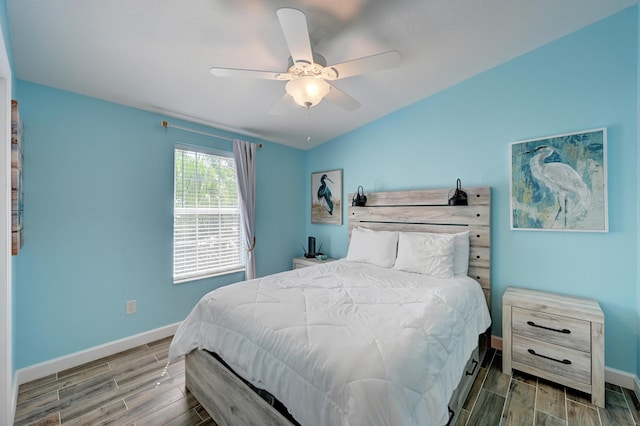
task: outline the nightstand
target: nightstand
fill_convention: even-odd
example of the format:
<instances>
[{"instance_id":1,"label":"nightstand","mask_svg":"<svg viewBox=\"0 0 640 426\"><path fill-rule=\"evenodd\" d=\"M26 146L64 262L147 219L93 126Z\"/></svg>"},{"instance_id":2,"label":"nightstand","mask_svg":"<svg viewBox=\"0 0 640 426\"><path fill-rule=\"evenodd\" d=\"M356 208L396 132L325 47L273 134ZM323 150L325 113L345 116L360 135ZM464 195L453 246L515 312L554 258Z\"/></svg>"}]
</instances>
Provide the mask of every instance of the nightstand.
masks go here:
<instances>
[{"instance_id":1,"label":"nightstand","mask_svg":"<svg viewBox=\"0 0 640 426\"><path fill-rule=\"evenodd\" d=\"M591 403L600 407L605 406L604 370L604 315L598 303L593 300L513 287L509 287L503 297L503 373L512 375L512 368L591 394Z\"/></svg>"},{"instance_id":2,"label":"nightstand","mask_svg":"<svg viewBox=\"0 0 640 426\"><path fill-rule=\"evenodd\" d=\"M336 260L332 258L328 258L322 261L315 258L297 257L293 259L293 269L297 269L312 266L329 262Z\"/></svg>"}]
</instances>

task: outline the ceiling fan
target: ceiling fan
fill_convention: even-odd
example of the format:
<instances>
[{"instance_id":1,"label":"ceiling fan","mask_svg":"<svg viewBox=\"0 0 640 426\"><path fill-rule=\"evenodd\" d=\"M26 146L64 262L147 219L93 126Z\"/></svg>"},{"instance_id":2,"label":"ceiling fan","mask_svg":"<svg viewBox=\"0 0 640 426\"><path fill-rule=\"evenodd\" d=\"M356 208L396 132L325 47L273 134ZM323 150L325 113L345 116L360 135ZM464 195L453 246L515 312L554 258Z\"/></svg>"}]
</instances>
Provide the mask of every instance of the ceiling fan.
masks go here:
<instances>
[{"instance_id":1,"label":"ceiling fan","mask_svg":"<svg viewBox=\"0 0 640 426\"><path fill-rule=\"evenodd\" d=\"M334 65L327 66L326 61L322 56L312 51L306 17L302 11L290 8L282 8L277 10L277 15L291 55L289 69L285 72L277 72L213 67L210 70L213 75L221 77L238 77L288 81L285 87L286 93L276 104L270 112L276 114L284 112L291 103L291 97L299 105L308 109L316 105L325 98L348 111L354 111L361 104L328 82L340 79L393 67L398 64L401 55L396 51L391 51L347 61Z\"/></svg>"}]
</instances>

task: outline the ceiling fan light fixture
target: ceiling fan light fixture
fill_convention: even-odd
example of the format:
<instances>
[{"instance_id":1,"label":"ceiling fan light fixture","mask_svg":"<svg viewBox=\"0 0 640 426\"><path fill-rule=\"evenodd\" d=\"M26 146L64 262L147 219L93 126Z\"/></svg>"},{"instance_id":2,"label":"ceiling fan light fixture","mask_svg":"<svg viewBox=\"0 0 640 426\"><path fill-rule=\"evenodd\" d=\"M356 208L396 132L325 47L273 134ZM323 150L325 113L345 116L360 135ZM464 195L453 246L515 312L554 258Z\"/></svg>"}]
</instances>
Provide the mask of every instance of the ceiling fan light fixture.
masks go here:
<instances>
[{"instance_id":1,"label":"ceiling fan light fixture","mask_svg":"<svg viewBox=\"0 0 640 426\"><path fill-rule=\"evenodd\" d=\"M309 108L318 104L330 91L331 87L327 82L322 79L310 76L306 76L288 81L285 87L287 93L293 97L295 102L301 106Z\"/></svg>"}]
</instances>

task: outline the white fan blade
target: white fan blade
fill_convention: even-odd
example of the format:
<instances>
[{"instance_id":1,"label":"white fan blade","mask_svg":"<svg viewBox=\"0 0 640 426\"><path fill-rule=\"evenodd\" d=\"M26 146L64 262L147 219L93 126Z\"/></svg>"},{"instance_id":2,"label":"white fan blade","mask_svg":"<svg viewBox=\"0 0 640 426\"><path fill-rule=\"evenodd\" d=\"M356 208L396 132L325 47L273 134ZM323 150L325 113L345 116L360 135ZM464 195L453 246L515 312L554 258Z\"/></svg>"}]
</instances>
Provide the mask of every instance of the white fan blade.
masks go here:
<instances>
[{"instance_id":1,"label":"white fan blade","mask_svg":"<svg viewBox=\"0 0 640 426\"><path fill-rule=\"evenodd\" d=\"M324 99L328 100L338 105L347 111L354 111L360 107L360 103L349 96L332 85L330 85L331 89Z\"/></svg>"},{"instance_id":2,"label":"white fan blade","mask_svg":"<svg viewBox=\"0 0 640 426\"><path fill-rule=\"evenodd\" d=\"M223 68L211 68L210 71L214 76L223 77L233 77L244 78L259 79L280 80L284 80L280 76L287 73L278 73L266 71L252 70L239 69Z\"/></svg>"},{"instance_id":3,"label":"white fan blade","mask_svg":"<svg viewBox=\"0 0 640 426\"><path fill-rule=\"evenodd\" d=\"M283 33L285 38L294 63L300 62L313 63L313 57L310 42L309 34L306 17L300 10L289 8L282 8L277 10L277 15L281 25Z\"/></svg>"},{"instance_id":4,"label":"white fan blade","mask_svg":"<svg viewBox=\"0 0 640 426\"><path fill-rule=\"evenodd\" d=\"M342 63L330 66L327 66L328 72L323 71L323 75L326 79L333 80L340 79L362 74L369 73L393 67L399 63L400 55L397 51L389 51L384 53L347 61ZM330 71L334 70L337 76Z\"/></svg>"},{"instance_id":5,"label":"white fan blade","mask_svg":"<svg viewBox=\"0 0 640 426\"><path fill-rule=\"evenodd\" d=\"M293 98L289 94L285 93L285 95L279 99L270 111L270 114L275 115L286 115L290 113L296 109L296 107L300 107L294 102Z\"/></svg>"}]
</instances>

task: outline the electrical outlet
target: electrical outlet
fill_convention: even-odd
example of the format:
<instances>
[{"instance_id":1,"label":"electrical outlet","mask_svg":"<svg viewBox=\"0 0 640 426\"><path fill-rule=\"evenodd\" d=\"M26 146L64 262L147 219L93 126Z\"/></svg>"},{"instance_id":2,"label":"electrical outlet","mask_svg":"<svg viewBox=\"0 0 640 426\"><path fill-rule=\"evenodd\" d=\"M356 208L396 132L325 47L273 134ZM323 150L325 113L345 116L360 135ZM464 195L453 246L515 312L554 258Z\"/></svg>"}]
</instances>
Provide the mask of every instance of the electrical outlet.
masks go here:
<instances>
[{"instance_id":1,"label":"electrical outlet","mask_svg":"<svg viewBox=\"0 0 640 426\"><path fill-rule=\"evenodd\" d=\"M136 312L136 300L126 301L126 314L132 314Z\"/></svg>"}]
</instances>

